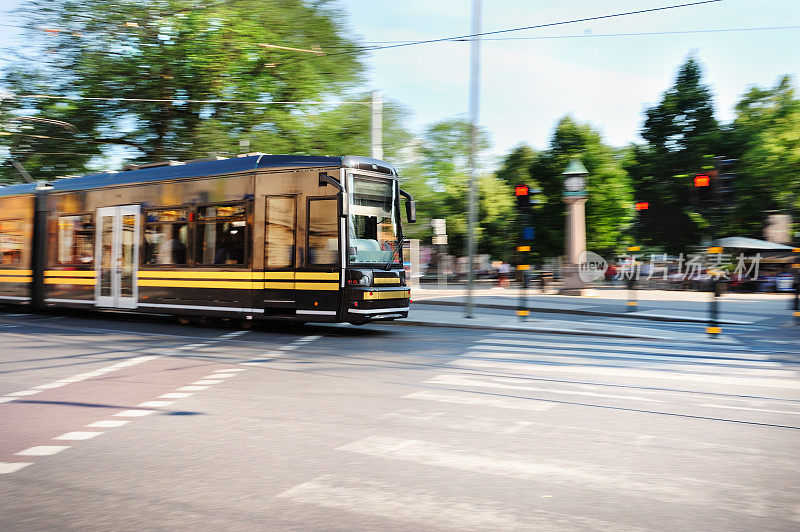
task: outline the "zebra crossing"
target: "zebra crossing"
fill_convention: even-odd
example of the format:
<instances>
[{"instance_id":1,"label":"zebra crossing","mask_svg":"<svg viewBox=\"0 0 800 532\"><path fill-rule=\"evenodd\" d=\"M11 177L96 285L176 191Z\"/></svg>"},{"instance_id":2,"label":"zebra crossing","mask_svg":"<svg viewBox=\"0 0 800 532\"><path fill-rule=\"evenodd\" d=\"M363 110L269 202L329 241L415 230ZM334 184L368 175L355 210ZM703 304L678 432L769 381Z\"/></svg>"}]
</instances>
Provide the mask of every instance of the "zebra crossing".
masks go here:
<instances>
[{"instance_id":1,"label":"zebra crossing","mask_svg":"<svg viewBox=\"0 0 800 532\"><path fill-rule=\"evenodd\" d=\"M480 336L460 355L426 373L415 390L400 395L399 407L380 416L381 430L332 448L346 463L354 463L347 476L324 474L285 490L277 497L338 511L404 527L450 530L635 530L660 528L664 524L621 509L614 514L595 510L612 499L633 510L638 504L662 506L665 514L678 508L690 515L701 515L722 529L753 529L766 522L800 523L800 493L781 485L750 487L745 477L720 475L713 467L798 469L796 453L775 450L770 458L759 441L749 441L750 448L735 439L749 430L800 430L800 380L797 368L739 346L716 347L705 343L677 343L585 337L577 338L498 332ZM647 467L665 460L675 461L673 468ZM465 494L460 483L477 486ZM423 485L410 480L417 477L427 479ZM698 467L701 462L721 465ZM572 499L578 491L580 505Z\"/></svg>"}]
</instances>

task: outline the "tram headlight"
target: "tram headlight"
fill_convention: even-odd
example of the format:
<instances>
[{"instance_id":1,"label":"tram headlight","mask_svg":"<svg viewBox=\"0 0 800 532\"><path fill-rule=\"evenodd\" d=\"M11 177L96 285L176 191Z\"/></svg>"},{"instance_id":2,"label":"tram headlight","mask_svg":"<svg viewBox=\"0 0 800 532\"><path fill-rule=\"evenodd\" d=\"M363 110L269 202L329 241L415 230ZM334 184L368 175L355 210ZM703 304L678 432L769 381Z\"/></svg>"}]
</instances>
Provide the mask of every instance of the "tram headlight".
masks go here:
<instances>
[{"instance_id":1,"label":"tram headlight","mask_svg":"<svg viewBox=\"0 0 800 532\"><path fill-rule=\"evenodd\" d=\"M370 286L372 283L372 277L370 272L361 271L355 270L350 270L348 277L348 284L352 286Z\"/></svg>"}]
</instances>

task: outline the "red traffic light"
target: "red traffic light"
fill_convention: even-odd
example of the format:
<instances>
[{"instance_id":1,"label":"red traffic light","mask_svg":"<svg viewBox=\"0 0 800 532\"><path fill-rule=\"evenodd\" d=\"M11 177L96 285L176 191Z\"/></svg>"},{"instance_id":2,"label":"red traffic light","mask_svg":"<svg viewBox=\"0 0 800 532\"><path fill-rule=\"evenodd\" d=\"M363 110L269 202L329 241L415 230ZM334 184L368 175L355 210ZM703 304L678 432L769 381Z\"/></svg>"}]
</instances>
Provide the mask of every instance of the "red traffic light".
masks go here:
<instances>
[{"instance_id":1,"label":"red traffic light","mask_svg":"<svg viewBox=\"0 0 800 532\"><path fill-rule=\"evenodd\" d=\"M638 202L636 203L635 204L635 210L639 211L644 210L648 210L649 208L649 203L647 202Z\"/></svg>"},{"instance_id":2,"label":"red traffic light","mask_svg":"<svg viewBox=\"0 0 800 532\"><path fill-rule=\"evenodd\" d=\"M515 196L528 196L529 194L529 187L526 185L522 184L515 186Z\"/></svg>"},{"instance_id":3,"label":"red traffic light","mask_svg":"<svg viewBox=\"0 0 800 532\"><path fill-rule=\"evenodd\" d=\"M706 187L710 186L710 176L707 174L696 174L694 181L694 187Z\"/></svg>"}]
</instances>

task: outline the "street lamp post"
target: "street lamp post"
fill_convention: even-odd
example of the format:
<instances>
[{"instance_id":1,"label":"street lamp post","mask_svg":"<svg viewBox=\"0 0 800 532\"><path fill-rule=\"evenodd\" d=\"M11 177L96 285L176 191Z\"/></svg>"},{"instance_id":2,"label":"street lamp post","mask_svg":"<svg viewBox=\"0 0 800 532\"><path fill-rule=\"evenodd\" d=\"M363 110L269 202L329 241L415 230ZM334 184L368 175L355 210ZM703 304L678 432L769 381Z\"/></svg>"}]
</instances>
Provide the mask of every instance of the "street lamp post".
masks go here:
<instances>
[{"instance_id":1,"label":"street lamp post","mask_svg":"<svg viewBox=\"0 0 800 532\"><path fill-rule=\"evenodd\" d=\"M477 218L476 163L477 151L477 134L479 107L480 44L480 22L481 0L473 0L472 9L471 55L469 101L470 117L470 153L469 162L470 170L468 208L468 227L467 240L468 270L465 318L473 318L473 297L472 292L474 281L475 229Z\"/></svg>"}]
</instances>

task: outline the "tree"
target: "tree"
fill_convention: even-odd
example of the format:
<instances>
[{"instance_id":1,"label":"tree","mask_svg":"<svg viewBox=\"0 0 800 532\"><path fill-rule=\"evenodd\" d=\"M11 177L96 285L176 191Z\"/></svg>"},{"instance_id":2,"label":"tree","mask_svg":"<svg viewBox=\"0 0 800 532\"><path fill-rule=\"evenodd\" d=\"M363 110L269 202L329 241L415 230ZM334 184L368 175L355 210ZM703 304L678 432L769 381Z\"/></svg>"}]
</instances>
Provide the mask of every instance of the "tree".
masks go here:
<instances>
[{"instance_id":1,"label":"tree","mask_svg":"<svg viewBox=\"0 0 800 532\"><path fill-rule=\"evenodd\" d=\"M783 209L800 213L800 100L796 96L789 76L783 76L772 89L751 88L736 106L736 117L729 129L730 147L728 153L739 160L736 166L736 203L725 227L727 234L744 234L761 239L765 212Z\"/></svg>"},{"instance_id":2,"label":"tree","mask_svg":"<svg viewBox=\"0 0 800 532\"><path fill-rule=\"evenodd\" d=\"M665 92L660 103L646 111L646 119L641 134L647 145L632 147L626 166L633 180L637 200L650 201L650 207L647 219L642 225L642 237L645 243L661 247L672 253L677 253L698 242L708 222L692 203L692 178L695 173L713 168L713 156L719 154L721 142L721 130L713 115L712 97L709 89L702 82L702 72L698 62L691 56L679 69L673 86Z\"/></svg>"},{"instance_id":3,"label":"tree","mask_svg":"<svg viewBox=\"0 0 800 532\"><path fill-rule=\"evenodd\" d=\"M453 254L464 254L466 240L469 174L470 122L460 119L453 119L436 123L428 127L417 150L419 155L416 161L404 168L401 174L403 187L416 197L420 225L408 228L408 236L428 240L432 235L431 227L423 222L432 218L443 218L447 220L447 227L449 248ZM510 231L513 218L513 194L502 181L493 175L482 172L478 178L479 205L477 233L478 253L488 253L494 258L510 258ZM478 151L485 150L489 145L486 132L479 129L478 140Z\"/></svg>"},{"instance_id":4,"label":"tree","mask_svg":"<svg viewBox=\"0 0 800 532\"><path fill-rule=\"evenodd\" d=\"M315 124L306 105L288 102L320 101L340 94L359 83L363 66L340 12L329 1L275 0L31 0L22 8L28 20L30 38L3 79L6 88L17 95L40 94L85 99L3 99L3 107L75 123L79 132L59 142L60 150L52 149L46 139L26 137L15 138L10 149L43 178L61 174L67 169L81 170L95 157L109 153L113 146L135 160L188 159L221 152L237 153L240 139L250 140L250 149L269 152L311 153L321 147L312 133ZM306 50L344 51L349 53L323 55L259 46L263 43ZM80 155L48 156L47 164L35 154L44 150L76 153Z\"/></svg>"},{"instance_id":5,"label":"tree","mask_svg":"<svg viewBox=\"0 0 800 532\"><path fill-rule=\"evenodd\" d=\"M534 224L536 228L535 248L542 257L563 255L564 249L564 235L563 172L572 157L579 156L589 173L586 186L588 196L586 207L587 248L606 256L613 256L623 242L625 226L630 222L632 205L632 187L628 176L622 167L620 158L614 149L603 144L599 133L587 124L582 124L565 115L557 124L548 150L541 152L530 168L530 182L541 188L544 201L534 208Z\"/></svg>"}]
</instances>

